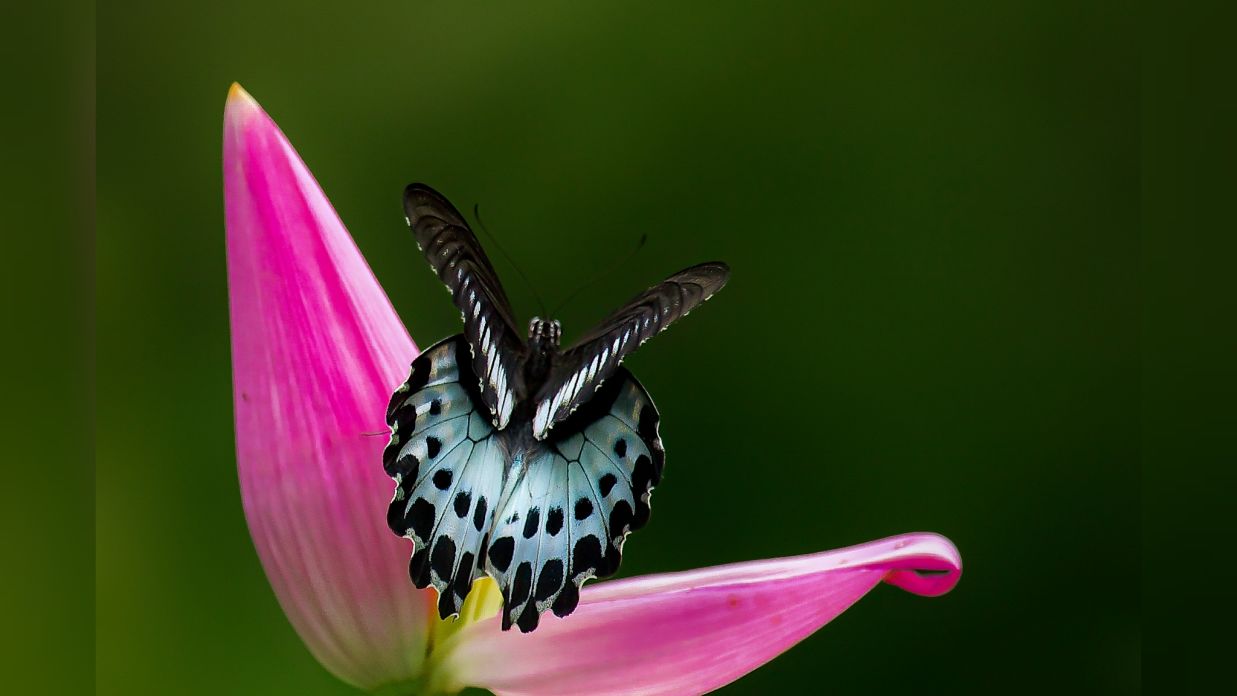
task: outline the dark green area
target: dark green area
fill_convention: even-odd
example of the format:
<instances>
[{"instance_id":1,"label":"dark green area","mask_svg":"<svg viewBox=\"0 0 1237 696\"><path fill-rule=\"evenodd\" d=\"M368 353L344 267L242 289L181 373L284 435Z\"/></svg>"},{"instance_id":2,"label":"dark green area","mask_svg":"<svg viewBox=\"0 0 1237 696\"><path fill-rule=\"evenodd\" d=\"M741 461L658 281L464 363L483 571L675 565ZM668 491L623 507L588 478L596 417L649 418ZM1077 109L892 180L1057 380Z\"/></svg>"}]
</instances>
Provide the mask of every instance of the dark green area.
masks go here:
<instances>
[{"instance_id":1,"label":"dark green area","mask_svg":"<svg viewBox=\"0 0 1237 696\"><path fill-rule=\"evenodd\" d=\"M0 62L6 66L0 128L5 134L0 167L0 213L4 238L0 262L0 360L3 365L3 397L0 401L0 466L4 480L0 488L0 542L4 559L0 567L0 650L4 666L0 689L5 694L83 694L91 692L94 673L94 387L93 302L94 280L94 2L71 0L59 3L19 3L4 6Z\"/></svg>"},{"instance_id":2,"label":"dark green area","mask_svg":"<svg viewBox=\"0 0 1237 696\"><path fill-rule=\"evenodd\" d=\"M258 564L241 513L234 463L220 161L223 96L239 80L282 126L333 202L421 346L458 330L458 318L403 227L399 193L410 180L429 182L465 209L479 202L486 222L552 306L649 234L647 246L632 262L579 296L559 314L569 338L639 289L686 265L718 257L733 265L731 286L628 363L659 403L669 460L650 526L631 539L621 573L631 575L827 549L912 530L940 531L959 545L967 570L953 595L927 600L883 586L822 631L726 690L730 692L1129 692L1139 689L1139 286L1138 54L1123 5L806 3L791 4L537 3L467 7L407 1L390 3L129 3L100 9L98 50L98 519L98 675L100 693L351 693L315 663L281 613ZM525 318L537 305L507 262L495 260Z\"/></svg>"}]
</instances>

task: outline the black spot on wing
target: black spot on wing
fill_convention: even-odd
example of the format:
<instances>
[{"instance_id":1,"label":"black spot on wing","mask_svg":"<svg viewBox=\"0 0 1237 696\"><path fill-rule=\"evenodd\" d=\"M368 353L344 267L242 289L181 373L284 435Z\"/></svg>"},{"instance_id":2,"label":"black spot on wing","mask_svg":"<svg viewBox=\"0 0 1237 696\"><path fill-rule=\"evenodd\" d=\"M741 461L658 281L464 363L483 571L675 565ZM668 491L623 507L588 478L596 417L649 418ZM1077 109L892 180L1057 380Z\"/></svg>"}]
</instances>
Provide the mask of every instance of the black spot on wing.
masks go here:
<instances>
[{"instance_id":1,"label":"black spot on wing","mask_svg":"<svg viewBox=\"0 0 1237 696\"><path fill-rule=\"evenodd\" d=\"M597 571L597 578L603 578L608 577L614 574L617 570L621 562L621 552L613 543L607 543L606 549L602 560Z\"/></svg>"},{"instance_id":2,"label":"black spot on wing","mask_svg":"<svg viewBox=\"0 0 1237 696\"><path fill-rule=\"evenodd\" d=\"M387 514L387 522L390 529L396 534L400 536L406 535L410 529L410 524L405 514L406 503L406 499L402 494L389 504Z\"/></svg>"},{"instance_id":3,"label":"black spot on wing","mask_svg":"<svg viewBox=\"0 0 1237 696\"><path fill-rule=\"evenodd\" d=\"M440 490L445 491L450 487L453 479L453 472L449 469L439 469L433 476L433 484Z\"/></svg>"},{"instance_id":4,"label":"black spot on wing","mask_svg":"<svg viewBox=\"0 0 1237 696\"><path fill-rule=\"evenodd\" d=\"M406 392L400 396L409 398L397 406L388 418L390 426L394 432L398 432L405 437L415 432L417 423L416 404L410 397L416 392Z\"/></svg>"},{"instance_id":5,"label":"black spot on wing","mask_svg":"<svg viewBox=\"0 0 1237 696\"><path fill-rule=\"evenodd\" d=\"M445 619L458 612L455 598L449 587L445 591L441 592L438 597L438 610L441 619Z\"/></svg>"},{"instance_id":6,"label":"black spot on wing","mask_svg":"<svg viewBox=\"0 0 1237 696\"><path fill-rule=\"evenodd\" d=\"M486 520L487 502L485 496L480 496L475 507L473 518L473 523L475 528L478 532L482 531Z\"/></svg>"},{"instance_id":7,"label":"black spot on wing","mask_svg":"<svg viewBox=\"0 0 1237 696\"><path fill-rule=\"evenodd\" d=\"M552 605L552 610L556 616L564 617L572 613L578 605L579 599L579 589L574 583L568 582Z\"/></svg>"},{"instance_id":8,"label":"black spot on wing","mask_svg":"<svg viewBox=\"0 0 1237 696\"><path fill-rule=\"evenodd\" d=\"M434 505L423 498L417 498L409 509L407 517L409 523L409 527L417 538L428 541L436 516L436 510Z\"/></svg>"},{"instance_id":9,"label":"black spot on wing","mask_svg":"<svg viewBox=\"0 0 1237 696\"><path fill-rule=\"evenodd\" d=\"M522 633L528 633L534 630L537 626L539 622L539 614L534 603L530 602L525 608L516 623Z\"/></svg>"},{"instance_id":10,"label":"black spot on wing","mask_svg":"<svg viewBox=\"0 0 1237 696\"><path fill-rule=\"evenodd\" d=\"M538 577L534 595L535 600L539 602L545 601L556 594L563 584L563 564L561 559L554 558L549 560L543 565Z\"/></svg>"},{"instance_id":11,"label":"black spot on wing","mask_svg":"<svg viewBox=\"0 0 1237 696\"><path fill-rule=\"evenodd\" d=\"M470 492L462 491L456 494L454 501L454 512L458 518L463 519L468 515L471 505L471 496Z\"/></svg>"},{"instance_id":12,"label":"black spot on wing","mask_svg":"<svg viewBox=\"0 0 1237 696\"><path fill-rule=\"evenodd\" d=\"M621 458L626 457L627 445L625 438L619 438L615 443L613 448L616 455Z\"/></svg>"},{"instance_id":13,"label":"black spot on wing","mask_svg":"<svg viewBox=\"0 0 1237 696\"><path fill-rule=\"evenodd\" d=\"M397 475L402 479L415 480L419 469L419 461L416 456L410 452L393 459L391 464L384 467L388 476L394 477Z\"/></svg>"},{"instance_id":14,"label":"black spot on wing","mask_svg":"<svg viewBox=\"0 0 1237 696\"><path fill-rule=\"evenodd\" d=\"M660 417L656 409L651 402L646 402L641 409L638 420L638 432L641 438L647 443L653 443L657 438L657 427Z\"/></svg>"},{"instance_id":15,"label":"black spot on wing","mask_svg":"<svg viewBox=\"0 0 1237 696\"><path fill-rule=\"evenodd\" d=\"M592 534L581 537L575 544L572 555L571 566L573 580L582 573L589 571L595 571L602 562L602 552L599 539Z\"/></svg>"},{"instance_id":16,"label":"black spot on wing","mask_svg":"<svg viewBox=\"0 0 1237 696\"><path fill-rule=\"evenodd\" d=\"M609 531L611 539L619 539L627 531L633 517L633 512L630 506L626 500L620 500L611 511L609 518Z\"/></svg>"},{"instance_id":17,"label":"black spot on wing","mask_svg":"<svg viewBox=\"0 0 1237 696\"><path fill-rule=\"evenodd\" d=\"M531 591L532 579L532 569L530 561L524 561L517 568L512 586L512 593L507 607L517 607L523 604L529 597Z\"/></svg>"},{"instance_id":18,"label":"black spot on wing","mask_svg":"<svg viewBox=\"0 0 1237 696\"><path fill-rule=\"evenodd\" d=\"M487 534L482 540L482 541L478 548L478 556L477 556L475 569L478 574L485 572L487 562L487 551L489 547L489 535Z\"/></svg>"},{"instance_id":19,"label":"black spot on wing","mask_svg":"<svg viewBox=\"0 0 1237 696\"><path fill-rule=\"evenodd\" d=\"M427 453L429 458L435 458L438 454L440 452L442 443L438 438L430 436L426 438Z\"/></svg>"},{"instance_id":20,"label":"black spot on wing","mask_svg":"<svg viewBox=\"0 0 1237 696\"><path fill-rule=\"evenodd\" d=\"M453 588L456 595L462 600L466 597L472 583L472 573L474 558L473 552L465 552L461 557L459 568L454 579Z\"/></svg>"},{"instance_id":21,"label":"black spot on wing","mask_svg":"<svg viewBox=\"0 0 1237 696\"><path fill-rule=\"evenodd\" d=\"M409 566L409 574L414 586L420 589L424 589L429 586L431 580L429 565L427 561L429 555L427 546L418 546L412 556Z\"/></svg>"},{"instance_id":22,"label":"black spot on wing","mask_svg":"<svg viewBox=\"0 0 1237 696\"><path fill-rule=\"evenodd\" d=\"M449 580L452 576L455 567L456 547L455 543L449 536L443 535L437 538L431 551L430 564L433 571L440 579Z\"/></svg>"},{"instance_id":23,"label":"black spot on wing","mask_svg":"<svg viewBox=\"0 0 1237 696\"><path fill-rule=\"evenodd\" d=\"M432 415L436 416L441 414L442 408L442 402L440 398L435 398L430 402L429 413Z\"/></svg>"},{"instance_id":24,"label":"black spot on wing","mask_svg":"<svg viewBox=\"0 0 1237 696\"><path fill-rule=\"evenodd\" d=\"M539 508L533 508L528 511L523 530L523 536L526 540L532 538L538 529L539 523Z\"/></svg>"},{"instance_id":25,"label":"black spot on wing","mask_svg":"<svg viewBox=\"0 0 1237 696\"><path fill-rule=\"evenodd\" d=\"M564 517L562 508L555 507L550 510L547 516L546 528L546 532L552 536L556 536L558 532L562 529Z\"/></svg>"},{"instance_id":26,"label":"black spot on wing","mask_svg":"<svg viewBox=\"0 0 1237 696\"><path fill-rule=\"evenodd\" d=\"M647 501L637 500L635 509L631 523L629 527L629 531L634 531L643 528L649 520L651 515L651 508Z\"/></svg>"},{"instance_id":27,"label":"black spot on wing","mask_svg":"<svg viewBox=\"0 0 1237 696\"><path fill-rule=\"evenodd\" d=\"M502 592L503 596L503 609L501 612L501 626L503 631L509 630L513 624L510 612L508 608L511 607L509 592L505 591Z\"/></svg>"},{"instance_id":28,"label":"black spot on wing","mask_svg":"<svg viewBox=\"0 0 1237 696\"><path fill-rule=\"evenodd\" d=\"M617 482L617 478L611 473L605 473L599 480L599 490L603 498L604 497L608 496L612 488Z\"/></svg>"},{"instance_id":29,"label":"black spot on wing","mask_svg":"<svg viewBox=\"0 0 1237 696\"><path fill-rule=\"evenodd\" d=\"M409 436L415 429L415 409L404 409L411 412L411 418L393 417L389 423L392 429L392 434L387 444L384 448L382 458L384 469L388 476L393 477L407 466L396 460L401 460L400 453Z\"/></svg>"},{"instance_id":30,"label":"black spot on wing","mask_svg":"<svg viewBox=\"0 0 1237 696\"><path fill-rule=\"evenodd\" d=\"M497 539L490 547L488 553L488 559L491 565L501 573L506 573L512 559L514 547L514 537L507 536Z\"/></svg>"},{"instance_id":31,"label":"black spot on wing","mask_svg":"<svg viewBox=\"0 0 1237 696\"><path fill-rule=\"evenodd\" d=\"M396 410L405 403L408 397L424 388L428 381L430 370L432 349L424 352L411 362L410 375L403 388L396 391L389 401L386 412L388 425L393 425L396 420Z\"/></svg>"},{"instance_id":32,"label":"black spot on wing","mask_svg":"<svg viewBox=\"0 0 1237 696\"><path fill-rule=\"evenodd\" d=\"M574 515L576 520L581 521L586 519L592 515L594 509L591 501L585 497L581 497L576 502L574 508Z\"/></svg>"},{"instance_id":33,"label":"black spot on wing","mask_svg":"<svg viewBox=\"0 0 1237 696\"><path fill-rule=\"evenodd\" d=\"M393 435L392 438L384 448L382 458L384 471L389 477L394 477L398 469L398 465L396 459L403 444Z\"/></svg>"}]
</instances>

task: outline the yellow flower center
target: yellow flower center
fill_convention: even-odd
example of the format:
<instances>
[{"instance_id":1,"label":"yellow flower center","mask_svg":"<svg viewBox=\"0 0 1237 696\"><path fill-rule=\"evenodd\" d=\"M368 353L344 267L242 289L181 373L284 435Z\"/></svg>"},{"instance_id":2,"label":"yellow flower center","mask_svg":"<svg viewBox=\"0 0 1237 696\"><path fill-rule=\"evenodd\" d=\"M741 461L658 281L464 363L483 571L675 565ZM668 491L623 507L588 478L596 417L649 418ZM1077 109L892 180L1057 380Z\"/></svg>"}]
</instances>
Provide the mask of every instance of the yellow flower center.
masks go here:
<instances>
[{"instance_id":1,"label":"yellow flower center","mask_svg":"<svg viewBox=\"0 0 1237 696\"><path fill-rule=\"evenodd\" d=\"M459 682L455 675L447 673L442 668L443 659L454 646L460 633L467 627L476 622L496 617L502 609L502 596L496 582L486 575L474 581L471 589L462 606L458 618L434 619L431 624L430 646L425 668L429 693L455 693L466 685Z\"/></svg>"}]
</instances>

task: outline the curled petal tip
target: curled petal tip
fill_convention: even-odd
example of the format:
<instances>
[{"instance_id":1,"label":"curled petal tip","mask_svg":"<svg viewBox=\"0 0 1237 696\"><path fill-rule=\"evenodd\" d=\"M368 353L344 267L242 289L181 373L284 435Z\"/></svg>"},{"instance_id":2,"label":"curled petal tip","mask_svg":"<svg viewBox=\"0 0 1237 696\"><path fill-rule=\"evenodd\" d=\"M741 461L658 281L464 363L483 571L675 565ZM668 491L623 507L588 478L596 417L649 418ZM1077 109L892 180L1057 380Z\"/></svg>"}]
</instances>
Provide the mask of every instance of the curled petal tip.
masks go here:
<instances>
[{"instance_id":1,"label":"curled petal tip","mask_svg":"<svg viewBox=\"0 0 1237 696\"><path fill-rule=\"evenodd\" d=\"M896 537L898 546L895 550L900 552L891 563L885 582L921 596L939 596L950 592L960 580L962 565L960 553L950 540L938 534L930 533L920 533Z\"/></svg>"},{"instance_id":2,"label":"curled petal tip","mask_svg":"<svg viewBox=\"0 0 1237 696\"><path fill-rule=\"evenodd\" d=\"M501 632L496 621L482 622L465 628L444 666L466 684L486 687L500 694L534 693L543 694L660 694L701 693L723 686L767 662L822 627L883 581L922 595L942 595L956 584L962 564L954 544L937 534L908 534L818 554L743 563L609 582L586 588L577 611L566 619L549 618L537 631L524 637Z\"/></svg>"}]
</instances>

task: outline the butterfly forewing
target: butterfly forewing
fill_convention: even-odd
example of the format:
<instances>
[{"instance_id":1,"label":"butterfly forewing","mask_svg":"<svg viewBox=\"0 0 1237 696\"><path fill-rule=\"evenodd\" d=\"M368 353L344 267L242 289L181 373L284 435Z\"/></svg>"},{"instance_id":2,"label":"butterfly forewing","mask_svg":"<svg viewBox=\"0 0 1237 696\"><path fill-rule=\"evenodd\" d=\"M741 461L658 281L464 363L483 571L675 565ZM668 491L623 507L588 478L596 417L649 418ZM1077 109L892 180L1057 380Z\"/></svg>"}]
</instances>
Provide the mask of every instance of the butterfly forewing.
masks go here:
<instances>
[{"instance_id":1,"label":"butterfly forewing","mask_svg":"<svg viewBox=\"0 0 1237 696\"><path fill-rule=\"evenodd\" d=\"M447 286L464 319L466 336L470 346L473 372L478 376L482 398L494 426L499 429L505 428L524 389L520 367L524 346L505 292L491 263L464 219L448 201L432 189L419 184L411 184L405 191L404 205L408 221L419 246L437 275Z\"/></svg>"},{"instance_id":2,"label":"butterfly forewing","mask_svg":"<svg viewBox=\"0 0 1237 696\"><path fill-rule=\"evenodd\" d=\"M625 357L646 341L708 299L724 286L729 276L729 267L724 263L710 262L685 269L636 297L611 315L569 349L562 354L551 377L535 396L537 403L533 424L535 438L544 438L549 431L592 397Z\"/></svg>"}]
</instances>

